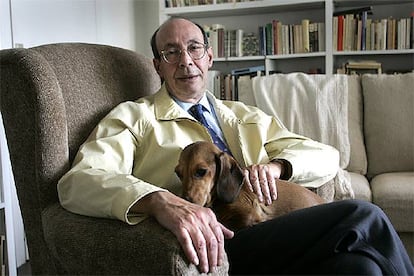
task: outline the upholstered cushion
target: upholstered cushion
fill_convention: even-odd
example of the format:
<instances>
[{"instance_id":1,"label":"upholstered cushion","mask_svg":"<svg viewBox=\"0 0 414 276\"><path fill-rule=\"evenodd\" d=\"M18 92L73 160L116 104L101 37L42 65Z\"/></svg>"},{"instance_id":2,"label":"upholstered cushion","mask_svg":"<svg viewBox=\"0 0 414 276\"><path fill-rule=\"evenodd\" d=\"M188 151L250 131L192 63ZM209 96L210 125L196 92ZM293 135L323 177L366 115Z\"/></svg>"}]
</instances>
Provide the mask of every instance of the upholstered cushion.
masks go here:
<instances>
[{"instance_id":1,"label":"upholstered cushion","mask_svg":"<svg viewBox=\"0 0 414 276\"><path fill-rule=\"evenodd\" d=\"M360 76L356 75L349 75L348 78L348 126L349 130L350 152L350 158L347 170L353 172L365 175L367 171L367 159L365 146L363 134L363 103L360 79Z\"/></svg>"},{"instance_id":2,"label":"upholstered cushion","mask_svg":"<svg viewBox=\"0 0 414 276\"><path fill-rule=\"evenodd\" d=\"M372 194L369 182L365 176L358 173L349 172L349 173L351 180L351 184L355 195L355 199L358 199L371 202L372 200Z\"/></svg>"},{"instance_id":3,"label":"upholstered cushion","mask_svg":"<svg viewBox=\"0 0 414 276\"><path fill-rule=\"evenodd\" d=\"M414 265L414 232L398 232L398 234L404 245L411 260Z\"/></svg>"},{"instance_id":4,"label":"upholstered cushion","mask_svg":"<svg viewBox=\"0 0 414 276\"><path fill-rule=\"evenodd\" d=\"M414 172L401 172L399 173L387 173L378 175L372 179L371 186L374 203L381 207L390 219L397 231L406 232L414 232Z\"/></svg>"},{"instance_id":5,"label":"upholstered cushion","mask_svg":"<svg viewBox=\"0 0 414 276\"><path fill-rule=\"evenodd\" d=\"M362 75L362 83L364 103L364 128L366 145L368 160L368 178L384 172L414 171L414 120L413 116L414 100L414 73L405 73L407 74L385 75Z\"/></svg>"}]
</instances>

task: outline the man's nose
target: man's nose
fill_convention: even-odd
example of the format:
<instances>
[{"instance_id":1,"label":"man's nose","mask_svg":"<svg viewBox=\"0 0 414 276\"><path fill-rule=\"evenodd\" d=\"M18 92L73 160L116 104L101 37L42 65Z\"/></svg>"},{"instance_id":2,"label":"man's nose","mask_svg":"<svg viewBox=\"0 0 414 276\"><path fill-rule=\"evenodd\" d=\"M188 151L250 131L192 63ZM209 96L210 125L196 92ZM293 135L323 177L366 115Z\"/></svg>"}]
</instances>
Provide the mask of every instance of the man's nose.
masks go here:
<instances>
[{"instance_id":1,"label":"man's nose","mask_svg":"<svg viewBox=\"0 0 414 276\"><path fill-rule=\"evenodd\" d=\"M179 64L181 66L186 66L191 65L193 64L193 60L192 58L186 50L182 50L180 57Z\"/></svg>"}]
</instances>

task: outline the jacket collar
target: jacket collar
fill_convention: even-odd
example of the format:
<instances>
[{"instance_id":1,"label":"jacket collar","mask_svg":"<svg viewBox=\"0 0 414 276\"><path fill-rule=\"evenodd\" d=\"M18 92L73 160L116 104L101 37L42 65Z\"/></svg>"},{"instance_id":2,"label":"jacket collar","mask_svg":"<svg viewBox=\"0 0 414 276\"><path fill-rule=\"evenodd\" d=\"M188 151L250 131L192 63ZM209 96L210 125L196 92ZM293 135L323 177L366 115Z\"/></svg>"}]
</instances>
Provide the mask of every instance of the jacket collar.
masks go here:
<instances>
[{"instance_id":1,"label":"jacket collar","mask_svg":"<svg viewBox=\"0 0 414 276\"><path fill-rule=\"evenodd\" d=\"M154 102L155 116L157 120L172 120L180 118L191 118L191 116L177 104L169 94L165 86L166 85L162 85L160 89L154 96Z\"/></svg>"},{"instance_id":2,"label":"jacket collar","mask_svg":"<svg viewBox=\"0 0 414 276\"><path fill-rule=\"evenodd\" d=\"M169 94L165 86L166 85L162 85L159 91L154 95L155 114L156 120L173 120L183 118L188 118L192 119L192 116L180 107ZM237 118L234 114L222 101L218 99L210 92L206 90L206 95L209 101L212 105L214 109L221 124L230 124L239 122Z\"/></svg>"}]
</instances>

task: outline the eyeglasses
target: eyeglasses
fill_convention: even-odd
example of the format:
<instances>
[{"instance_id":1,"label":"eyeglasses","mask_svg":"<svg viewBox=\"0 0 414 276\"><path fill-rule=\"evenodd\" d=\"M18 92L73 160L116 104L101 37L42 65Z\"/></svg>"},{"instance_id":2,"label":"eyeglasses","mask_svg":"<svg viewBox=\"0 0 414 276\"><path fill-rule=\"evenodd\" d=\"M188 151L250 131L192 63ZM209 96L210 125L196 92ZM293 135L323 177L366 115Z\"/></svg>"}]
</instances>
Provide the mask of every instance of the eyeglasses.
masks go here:
<instances>
[{"instance_id":1,"label":"eyeglasses","mask_svg":"<svg viewBox=\"0 0 414 276\"><path fill-rule=\"evenodd\" d=\"M185 51L186 51L193 60L197 60L201 59L205 56L208 45L199 43L194 43L189 45ZM178 62L180 58L183 51L183 50L179 49L175 47L171 47L161 51L161 55L165 62L169 63L170 64L174 64Z\"/></svg>"}]
</instances>

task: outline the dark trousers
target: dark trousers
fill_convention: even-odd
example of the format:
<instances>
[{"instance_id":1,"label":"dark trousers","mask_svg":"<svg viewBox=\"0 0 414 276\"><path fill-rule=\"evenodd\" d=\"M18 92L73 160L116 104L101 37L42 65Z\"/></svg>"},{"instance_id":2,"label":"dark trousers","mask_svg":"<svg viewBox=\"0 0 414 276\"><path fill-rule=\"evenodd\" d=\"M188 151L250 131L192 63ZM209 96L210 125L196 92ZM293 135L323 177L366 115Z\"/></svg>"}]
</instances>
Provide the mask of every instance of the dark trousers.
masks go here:
<instances>
[{"instance_id":1,"label":"dark trousers","mask_svg":"<svg viewBox=\"0 0 414 276\"><path fill-rule=\"evenodd\" d=\"M230 261L230 274L309 274L400 275L414 275L413 266L402 243L390 222L381 209L370 203L354 200L345 200L322 205L293 212L287 215L241 230L235 234L234 238L226 241L226 251Z\"/></svg>"}]
</instances>

